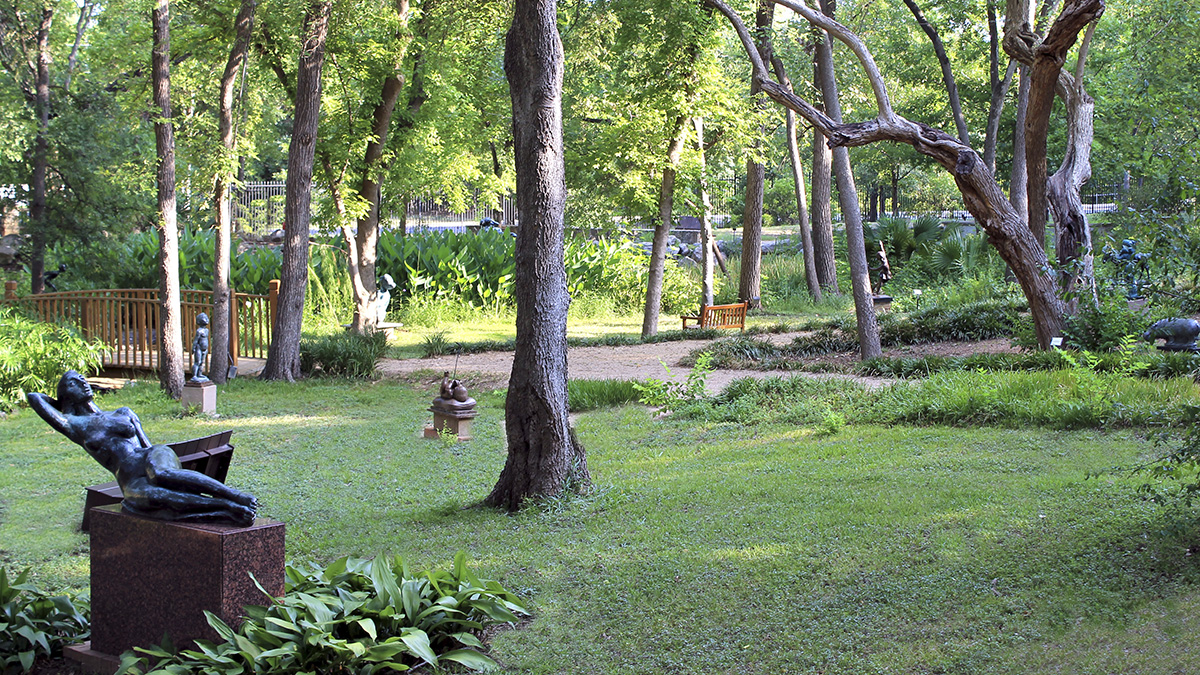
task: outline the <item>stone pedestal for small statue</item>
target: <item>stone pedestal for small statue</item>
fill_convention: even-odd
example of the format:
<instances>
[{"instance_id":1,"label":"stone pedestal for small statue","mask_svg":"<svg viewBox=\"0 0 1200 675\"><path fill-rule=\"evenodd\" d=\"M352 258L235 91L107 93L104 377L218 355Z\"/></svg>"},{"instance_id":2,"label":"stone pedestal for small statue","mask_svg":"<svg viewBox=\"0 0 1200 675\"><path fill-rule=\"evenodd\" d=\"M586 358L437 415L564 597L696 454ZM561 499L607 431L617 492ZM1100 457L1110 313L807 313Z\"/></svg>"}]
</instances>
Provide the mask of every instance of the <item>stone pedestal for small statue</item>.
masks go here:
<instances>
[{"instance_id":1,"label":"stone pedestal for small statue","mask_svg":"<svg viewBox=\"0 0 1200 675\"><path fill-rule=\"evenodd\" d=\"M453 433L459 441L471 440L470 429L471 420L477 416L475 409L476 401L468 395L465 387L460 380L450 378L447 371L441 384L439 397L435 398L428 410L434 413L433 425L424 427L424 438L440 438L442 433Z\"/></svg>"},{"instance_id":2,"label":"stone pedestal for small statue","mask_svg":"<svg viewBox=\"0 0 1200 675\"><path fill-rule=\"evenodd\" d=\"M194 379L188 381L184 386L181 402L185 410L198 408L200 412L207 414L216 413L217 386L211 381L206 379L198 381Z\"/></svg>"},{"instance_id":3,"label":"stone pedestal for small statue","mask_svg":"<svg viewBox=\"0 0 1200 675\"><path fill-rule=\"evenodd\" d=\"M285 524L261 517L250 527L221 524L187 523L151 519L124 513L119 505L98 507L91 512L91 642L65 649L68 657L94 672L114 673L121 653L135 646L158 645L168 634L177 648L191 648L194 639L220 640L205 619L204 610L212 612L232 627L237 627L245 605L266 605L267 599L256 586L254 579L273 595L283 594Z\"/></svg>"},{"instance_id":4,"label":"stone pedestal for small statue","mask_svg":"<svg viewBox=\"0 0 1200 675\"><path fill-rule=\"evenodd\" d=\"M439 438L443 430L454 434L459 441L471 440L470 428L471 420L478 415L475 411L452 411L442 410L432 407L428 409L434 413L434 421L432 426L426 426L424 430L424 438Z\"/></svg>"}]
</instances>

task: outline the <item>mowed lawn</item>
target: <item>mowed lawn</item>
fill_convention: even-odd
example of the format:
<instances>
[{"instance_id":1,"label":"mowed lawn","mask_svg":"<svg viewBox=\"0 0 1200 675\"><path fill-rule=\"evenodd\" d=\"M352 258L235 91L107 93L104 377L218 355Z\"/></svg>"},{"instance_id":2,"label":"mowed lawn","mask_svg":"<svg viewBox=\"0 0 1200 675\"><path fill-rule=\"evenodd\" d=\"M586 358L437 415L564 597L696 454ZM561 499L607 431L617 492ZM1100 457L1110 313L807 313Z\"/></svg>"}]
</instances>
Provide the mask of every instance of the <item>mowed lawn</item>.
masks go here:
<instances>
[{"instance_id":1,"label":"mowed lawn","mask_svg":"<svg viewBox=\"0 0 1200 675\"><path fill-rule=\"evenodd\" d=\"M480 507L504 463L503 392L472 391L481 404L473 442L453 445L420 437L435 379L412 382L266 384L242 379L220 390L218 419L184 416L148 382L98 400L106 410L127 404L139 413L153 441L166 443L233 427L236 450L228 482L258 494L264 515L287 522L288 558L296 565L351 554L401 553L418 569L446 566L460 548L469 552L481 574L501 581L527 599L535 617L520 627L492 635L493 656L515 673L1200 673L1200 579L1192 553L1200 548L1194 527L1173 530L1159 508L1140 499L1129 478L1086 478L1090 473L1153 453L1153 444L1130 432L848 426L830 437L789 425L744 426L658 418L640 405L578 415L577 424L596 487L589 496L552 499L514 515ZM32 566L41 585L83 587L88 583L88 539L77 532L84 485L109 480L102 468L26 409L0 422L0 557L10 571Z\"/></svg>"}]
</instances>

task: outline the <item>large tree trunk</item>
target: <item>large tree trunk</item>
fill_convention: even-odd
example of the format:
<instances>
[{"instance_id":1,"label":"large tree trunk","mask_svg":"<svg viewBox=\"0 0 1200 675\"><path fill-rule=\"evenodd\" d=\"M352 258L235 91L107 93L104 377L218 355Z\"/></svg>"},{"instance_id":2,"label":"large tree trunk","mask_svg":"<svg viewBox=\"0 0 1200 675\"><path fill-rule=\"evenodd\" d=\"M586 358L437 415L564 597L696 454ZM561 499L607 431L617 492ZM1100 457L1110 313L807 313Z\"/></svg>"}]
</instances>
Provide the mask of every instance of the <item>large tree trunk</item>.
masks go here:
<instances>
[{"instance_id":1,"label":"large tree trunk","mask_svg":"<svg viewBox=\"0 0 1200 675\"><path fill-rule=\"evenodd\" d=\"M1069 0L1043 39L1032 30L1034 0L1010 0L1005 28L1004 49L1010 56L1030 68L1030 89L1025 127L1029 227L1039 241L1043 242L1048 204L1048 177L1047 140L1055 96L1060 93L1066 103L1071 104L1069 92L1075 88L1074 78L1062 69L1067 54L1076 42L1079 32L1104 13L1104 0Z\"/></svg>"},{"instance_id":2,"label":"large tree trunk","mask_svg":"<svg viewBox=\"0 0 1200 675\"><path fill-rule=\"evenodd\" d=\"M746 189L742 225L742 245L738 300L749 303L750 308L761 308L761 256L763 209L765 178L765 165L751 157L746 160ZM772 51L770 37L775 5L769 0L758 0L755 18L755 44L761 59L765 62L770 62ZM756 107L762 106L757 83L751 82L751 94L756 100ZM765 135L765 128L759 127L759 136ZM761 146L761 140L754 143L755 150Z\"/></svg>"},{"instance_id":3,"label":"large tree trunk","mask_svg":"<svg viewBox=\"0 0 1200 675\"><path fill-rule=\"evenodd\" d=\"M557 494L570 487L583 487L590 483L585 453L569 422L567 398L566 323L569 301L564 263L565 195L561 101L564 63L554 0L515 0L513 22L507 35L504 62L512 100L517 205L521 225L515 248L516 348L506 402L505 426L508 444L507 462L486 504L515 511L529 497Z\"/></svg>"},{"instance_id":4,"label":"large tree trunk","mask_svg":"<svg viewBox=\"0 0 1200 675\"><path fill-rule=\"evenodd\" d=\"M777 1L845 43L857 57L874 95L878 115L874 120L839 125L808 102L796 96L771 79L755 47L754 39L737 14L720 0L705 0L706 4L720 11L733 25L751 62L753 77L761 83L762 90L779 104L794 110L828 136L833 146L855 147L881 141L905 143L934 160L952 175L968 209L988 234L988 238L1013 271L1027 298L1040 347L1049 348L1051 339L1062 332L1063 309L1053 275L1047 273L1048 263L1044 253L1007 200L991 173L977 153L954 137L927 126L914 123L895 113L891 105L884 80L869 51L856 34L835 21L794 0Z\"/></svg>"},{"instance_id":5,"label":"large tree trunk","mask_svg":"<svg viewBox=\"0 0 1200 675\"><path fill-rule=\"evenodd\" d=\"M1083 76L1088 48L1097 23L1089 24L1079 51L1073 85L1066 93L1067 127L1067 146L1060 168L1048 181L1048 198L1056 226L1056 250L1060 273L1059 284L1064 296L1068 298L1067 310L1071 315L1075 312L1078 296L1087 292L1094 306L1098 301L1095 285L1092 242L1089 222L1084 212L1080 194L1081 187L1091 178L1090 153L1094 130L1094 102L1084 89ZM1077 279L1085 285L1082 291L1075 290Z\"/></svg>"},{"instance_id":6,"label":"large tree trunk","mask_svg":"<svg viewBox=\"0 0 1200 675\"><path fill-rule=\"evenodd\" d=\"M159 377L161 386L170 397L180 399L183 391L185 364L182 336L175 184L175 150L169 90L170 67L169 0L157 0L152 19L153 27L152 75L154 107L162 116L155 124L155 134L158 163L157 171L160 249L159 254L160 289L159 356Z\"/></svg>"},{"instance_id":7,"label":"large tree trunk","mask_svg":"<svg viewBox=\"0 0 1200 675\"><path fill-rule=\"evenodd\" d=\"M245 61L252 33L256 0L243 0L235 21L235 40L220 81L218 116L218 130L223 160L216 176L214 191L214 205L216 213L216 230L214 260L213 307L210 323L210 349L208 377L217 384L225 384L230 366L231 274L233 216L230 195L230 186L236 171L236 142L234 131L233 109L237 76Z\"/></svg>"},{"instance_id":8,"label":"large tree trunk","mask_svg":"<svg viewBox=\"0 0 1200 675\"><path fill-rule=\"evenodd\" d=\"M832 155L827 138L814 124L812 140L813 168L812 175L812 206L811 210L815 266L820 287L826 291L836 295L840 294L836 272L836 256L834 248L831 206L832 198ZM820 78L818 72L816 49L814 50L813 63L814 88L820 92ZM815 30L817 50L824 41L823 33Z\"/></svg>"},{"instance_id":9,"label":"large tree trunk","mask_svg":"<svg viewBox=\"0 0 1200 675\"><path fill-rule=\"evenodd\" d=\"M717 247L710 218L711 204L707 186L706 164L703 120L700 116L693 119L700 172L699 179L695 188L700 206L700 238L702 250L702 294L701 304L706 307L715 304L714 271L714 258L719 259L720 251ZM724 265L722 260L722 269L724 272Z\"/></svg>"},{"instance_id":10,"label":"large tree trunk","mask_svg":"<svg viewBox=\"0 0 1200 675\"><path fill-rule=\"evenodd\" d=\"M937 30L924 16L914 0L904 0L905 4L916 19L917 23L930 39L940 66L959 140L965 145L970 145L968 129L964 118L956 84L951 65Z\"/></svg>"},{"instance_id":11,"label":"large tree trunk","mask_svg":"<svg viewBox=\"0 0 1200 675\"><path fill-rule=\"evenodd\" d=\"M349 251L348 264L355 307L352 328L355 332L364 333L374 330L377 323L377 314L373 306L377 298L376 265L380 213L381 187L378 174L382 169L381 162L386 146L392 118L404 84L400 69L406 48L398 51L393 70L384 80L380 97L373 112L371 137L367 144L358 194L368 202L368 212L357 221L357 233L351 232L348 223L341 228ZM402 29L407 27L409 16L409 0L396 0L396 9ZM401 29L395 37L407 47L408 33Z\"/></svg>"},{"instance_id":12,"label":"large tree trunk","mask_svg":"<svg viewBox=\"0 0 1200 675\"><path fill-rule=\"evenodd\" d=\"M878 326L876 320L857 191L850 162L848 149L842 145L832 148L834 173L838 184L839 198L846 235L853 296L855 300L858 336L860 345L860 354L863 360L882 355ZM817 47L818 71L826 113L835 124L841 124L841 111L832 55L832 44L826 35ZM836 5L835 0L821 1L823 13L832 18Z\"/></svg>"},{"instance_id":13,"label":"large tree trunk","mask_svg":"<svg viewBox=\"0 0 1200 675\"><path fill-rule=\"evenodd\" d=\"M332 0L313 0L306 13L296 83L294 123L289 148L285 203L285 221L287 228L284 239L279 297L275 324L262 379L293 381L300 376L300 343L306 286L311 206L311 190L321 99L321 73Z\"/></svg>"},{"instance_id":14,"label":"large tree trunk","mask_svg":"<svg viewBox=\"0 0 1200 675\"><path fill-rule=\"evenodd\" d=\"M805 274L808 289L814 302L821 302L821 289L817 274L812 232L807 206L806 190L797 137L797 125L795 112L785 108L787 141L797 203L797 211L802 242ZM777 77L782 85L791 91L793 86L785 71L782 60L778 57L773 57L772 63Z\"/></svg>"},{"instance_id":15,"label":"large tree trunk","mask_svg":"<svg viewBox=\"0 0 1200 675\"><path fill-rule=\"evenodd\" d=\"M656 334L659 320L663 282L666 263L666 249L673 218L673 204L675 181L677 171L687 134L686 117L680 115L673 124L671 141L667 151L667 161L663 168L659 198L659 215L653 238L647 281L647 288L641 336L645 338Z\"/></svg>"},{"instance_id":16,"label":"large tree trunk","mask_svg":"<svg viewBox=\"0 0 1200 675\"><path fill-rule=\"evenodd\" d=\"M44 289L45 251L48 234L47 209L47 188L46 181L48 158L48 142L47 138L50 112L49 66L50 62L49 37L54 11L53 4L47 4L43 10L37 33L37 59L35 73L35 103L38 122L38 132L34 142L31 183L31 200L30 209L32 249L31 264L31 294L41 294Z\"/></svg>"}]
</instances>

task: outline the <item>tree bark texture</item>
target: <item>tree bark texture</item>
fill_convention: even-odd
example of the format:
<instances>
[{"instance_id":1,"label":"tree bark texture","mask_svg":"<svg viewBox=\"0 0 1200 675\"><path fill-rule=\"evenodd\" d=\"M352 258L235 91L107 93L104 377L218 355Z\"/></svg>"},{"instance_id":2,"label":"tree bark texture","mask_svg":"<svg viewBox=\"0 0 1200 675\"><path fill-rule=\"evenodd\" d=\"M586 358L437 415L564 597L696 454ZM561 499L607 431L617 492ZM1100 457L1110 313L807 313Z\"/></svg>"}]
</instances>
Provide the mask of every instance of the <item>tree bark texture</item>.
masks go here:
<instances>
[{"instance_id":1,"label":"tree bark texture","mask_svg":"<svg viewBox=\"0 0 1200 675\"><path fill-rule=\"evenodd\" d=\"M44 289L45 252L48 233L47 210L47 187L46 180L48 164L48 133L50 110L50 93L49 70L50 62L49 35L52 25L54 10L52 4L47 4L43 10L37 33L37 50L35 74L35 104L38 121L38 130L34 143L32 162L30 215L32 247L31 266L31 294L41 294Z\"/></svg>"},{"instance_id":2,"label":"tree bark texture","mask_svg":"<svg viewBox=\"0 0 1200 675\"><path fill-rule=\"evenodd\" d=\"M970 145L969 132L963 115L957 87L952 68L939 34L936 28L927 20L914 0L904 0L904 4L908 7L920 27L924 31L931 41L941 70L959 140L965 145Z\"/></svg>"},{"instance_id":3,"label":"tree bark texture","mask_svg":"<svg viewBox=\"0 0 1200 675\"><path fill-rule=\"evenodd\" d=\"M1035 33L1028 22L1033 6L1033 0L1010 0L1003 44L1007 54L1030 68L1030 88L1024 129L1026 158L1029 227L1039 241L1044 241L1046 218L1048 207L1048 171L1047 140L1055 95L1060 93L1066 103L1071 104L1070 93L1075 87L1074 78L1062 68L1069 50L1074 46L1080 32L1102 15L1105 7L1104 0L1069 0L1042 39Z\"/></svg>"},{"instance_id":4,"label":"tree bark texture","mask_svg":"<svg viewBox=\"0 0 1200 675\"><path fill-rule=\"evenodd\" d=\"M160 384L167 394L177 400L182 394L186 367L182 339L182 322L180 301L178 235L175 186L175 147L171 117L170 92L170 71L169 0L158 0L152 14L153 32L152 73L153 100L156 111L161 117L155 122L155 134L158 163L157 177L159 220L158 225L160 244L159 256L160 290L159 360L158 364Z\"/></svg>"},{"instance_id":5,"label":"tree bark texture","mask_svg":"<svg viewBox=\"0 0 1200 675\"><path fill-rule=\"evenodd\" d=\"M210 321L210 344L208 377L217 384L225 384L230 366L230 330L232 295L231 283L232 235L232 205L230 197L230 185L236 173L236 157L233 110L237 77L245 62L252 34L256 0L242 0L234 25L235 39L220 80L218 114L218 130L222 156L222 162L215 178L214 203L216 214L216 229L214 259L213 306Z\"/></svg>"},{"instance_id":6,"label":"tree bark texture","mask_svg":"<svg viewBox=\"0 0 1200 675\"><path fill-rule=\"evenodd\" d=\"M396 35L396 41L403 44L397 55L393 70L384 79L379 100L373 112L371 135L364 154L359 191L360 196L368 202L368 212L357 221L357 232L351 232L348 224L343 225L342 231L349 252L348 263L355 306L352 328L355 332L364 333L374 330L377 323L377 315L373 306L378 297L377 291L376 270L381 194L379 174L383 170L382 161L395 109L404 86L404 79L400 70L409 38L403 28L407 26L409 17L409 0L396 0L396 9L402 28Z\"/></svg>"},{"instance_id":7,"label":"tree bark texture","mask_svg":"<svg viewBox=\"0 0 1200 675\"><path fill-rule=\"evenodd\" d=\"M826 138L819 128L814 125L812 141L813 167L812 178L812 206L811 210L813 237L814 259L818 282L822 289L835 295L840 294L836 272L836 257L834 248L831 206L832 198L832 154ZM819 93L820 89L819 77L817 73L817 57L814 52L814 87ZM816 50L820 50L824 38L818 40Z\"/></svg>"},{"instance_id":8,"label":"tree bark texture","mask_svg":"<svg viewBox=\"0 0 1200 675\"><path fill-rule=\"evenodd\" d=\"M666 161L661 178L659 198L659 215L654 232L647 279L647 289L641 335L645 338L656 334L661 306L662 289L666 262L666 251L671 226L673 222L673 204L676 175L687 134L686 117L680 115L675 121L672 128Z\"/></svg>"},{"instance_id":9,"label":"tree bark texture","mask_svg":"<svg viewBox=\"0 0 1200 675\"><path fill-rule=\"evenodd\" d=\"M1000 37L998 32L995 0L987 0L987 13L989 33L989 80L991 96L985 134L983 158L989 169L994 174L996 170L995 159L998 140L1000 122L1006 97L1018 64L1015 60L1009 59L1003 79L999 73L1000 47Z\"/></svg>"},{"instance_id":10,"label":"tree bark texture","mask_svg":"<svg viewBox=\"0 0 1200 675\"><path fill-rule=\"evenodd\" d=\"M761 308L761 258L763 207L765 182L765 165L752 157L746 160L746 187L742 226L742 246L738 296L741 301L749 303L750 308ZM774 12L774 4L769 0L758 0L755 18L755 46L761 59L769 64L772 54L770 35ZM755 108L763 107L757 83L752 80L750 93L756 99ZM759 127L760 136L765 134L765 128ZM760 140L753 145L757 149L762 145Z\"/></svg>"},{"instance_id":11,"label":"tree bark texture","mask_svg":"<svg viewBox=\"0 0 1200 675\"><path fill-rule=\"evenodd\" d=\"M720 252L717 247L710 218L711 208L710 196L707 190L707 180L703 118L696 117L692 119L695 132L700 174L696 188L700 209L700 235L702 251L701 274L702 278L701 301L702 306L711 306L715 303L714 258L719 259Z\"/></svg>"},{"instance_id":12,"label":"tree bark texture","mask_svg":"<svg viewBox=\"0 0 1200 675\"><path fill-rule=\"evenodd\" d=\"M1027 187L1028 175L1026 166L1025 137L1024 130L1029 92L1029 69L1024 66L1019 66L1018 71L1019 84L1013 136L1013 158L1010 176L1009 200L1023 222L1028 222L1028 196Z\"/></svg>"},{"instance_id":13,"label":"tree bark texture","mask_svg":"<svg viewBox=\"0 0 1200 675\"><path fill-rule=\"evenodd\" d=\"M876 319L857 191L847 148L843 146L832 147L834 175L838 185L839 199L846 235L853 296L855 301L860 354L863 360L882 355L878 326ZM833 62L832 44L826 35L821 41L825 46L817 50L819 79L826 113L835 124L841 124L841 109ZM822 0L822 9L826 15L831 16L835 6L832 0L827 3Z\"/></svg>"},{"instance_id":14,"label":"tree bark texture","mask_svg":"<svg viewBox=\"0 0 1200 675\"><path fill-rule=\"evenodd\" d=\"M821 299L821 289L816 271L815 253L813 247L812 229L808 213L805 181L798 143L796 114L793 110L785 108L786 134L797 203L797 212L802 241L805 276L808 289L814 302L819 303ZM793 86L785 71L782 60L778 56L772 58L772 64L779 82L791 92Z\"/></svg>"},{"instance_id":15,"label":"tree bark texture","mask_svg":"<svg viewBox=\"0 0 1200 675\"><path fill-rule=\"evenodd\" d=\"M1051 338L1061 334L1064 307L1058 295L1054 276L1046 272L1048 264L1045 254L1007 200L993 176L977 153L954 137L925 125L912 122L894 112L881 74L872 56L858 36L842 25L807 6L793 0L779 0L779 4L786 6L846 44L858 59L875 99L878 116L874 120L839 125L807 101L796 96L771 79L755 48L753 38L737 14L720 0L704 0L707 4L722 12L734 27L751 62L753 77L760 81L762 90L779 104L793 109L827 136L833 146L856 147L880 141L907 143L945 168L954 179L967 207L1004 260L1010 265L1028 300L1039 343L1042 348L1049 348Z\"/></svg>"},{"instance_id":16,"label":"tree bark texture","mask_svg":"<svg viewBox=\"0 0 1200 675\"><path fill-rule=\"evenodd\" d=\"M513 21L507 35L504 62L512 103L517 205L521 225L515 248L516 347L505 407L505 425L508 444L507 463L485 503L510 510L518 509L530 497L555 494L590 483L585 453L569 423L567 399L566 322L569 303L564 263L565 231L565 192L561 100L564 63L554 0L515 0Z\"/></svg>"},{"instance_id":17,"label":"tree bark texture","mask_svg":"<svg viewBox=\"0 0 1200 675\"><path fill-rule=\"evenodd\" d=\"M296 82L294 122L288 157L288 170L285 191L285 225L279 297L273 334L267 360L261 375L261 379L293 381L300 376L300 343L306 285L311 209L311 191L321 99L321 69L323 64L332 0L316 0L310 4L306 12Z\"/></svg>"}]
</instances>

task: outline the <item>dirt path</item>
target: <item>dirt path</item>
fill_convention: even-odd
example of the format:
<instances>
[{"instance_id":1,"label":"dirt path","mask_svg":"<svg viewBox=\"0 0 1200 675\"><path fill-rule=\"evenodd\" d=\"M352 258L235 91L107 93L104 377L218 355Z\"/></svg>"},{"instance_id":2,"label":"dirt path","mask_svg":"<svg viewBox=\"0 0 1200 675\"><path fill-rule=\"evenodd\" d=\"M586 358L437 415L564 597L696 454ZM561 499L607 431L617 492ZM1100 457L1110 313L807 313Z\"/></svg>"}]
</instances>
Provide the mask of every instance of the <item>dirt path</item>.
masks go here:
<instances>
[{"instance_id":1,"label":"dirt path","mask_svg":"<svg viewBox=\"0 0 1200 675\"><path fill-rule=\"evenodd\" d=\"M673 379L682 380L690 372L691 368L678 365L680 360L693 350L709 344L709 340L684 340L652 344L612 347L576 347L568 349L568 374L573 379L624 379L647 378L668 379L667 366ZM380 365L383 377L404 375L424 370L439 372L456 370L460 375L470 373L489 383L503 386L512 370L513 352L487 352L476 354L404 360L386 359ZM746 377L762 378L790 374L818 378L852 379L870 386L880 386L892 382L881 378L867 378L838 374L786 373L751 370L717 370L706 379L709 392L717 393L735 379ZM798 333L763 336L778 344L790 342Z\"/></svg>"}]
</instances>

